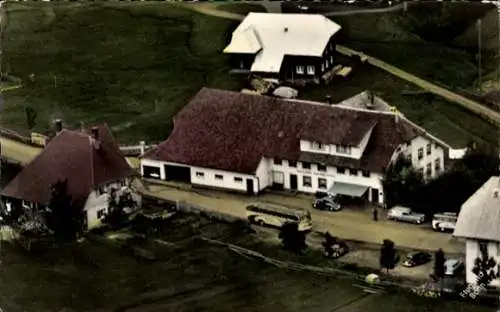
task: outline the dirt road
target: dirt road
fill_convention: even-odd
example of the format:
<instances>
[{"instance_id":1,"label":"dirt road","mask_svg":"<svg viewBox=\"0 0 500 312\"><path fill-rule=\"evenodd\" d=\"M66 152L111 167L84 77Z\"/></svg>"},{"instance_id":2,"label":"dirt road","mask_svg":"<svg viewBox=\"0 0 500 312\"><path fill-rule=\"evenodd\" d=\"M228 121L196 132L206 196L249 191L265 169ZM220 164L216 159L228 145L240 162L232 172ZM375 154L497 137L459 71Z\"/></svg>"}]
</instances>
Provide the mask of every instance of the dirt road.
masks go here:
<instances>
[{"instance_id":1,"label":"dirt road","mask_svg":"<svg viewBox=\"0 0 500 312\"><path fill-rule=\"evenodd\" d=\"M384 220L382 216L380 221L376 222L371 220L371 212L366 210L353 210L347 208L340 212L328 212L313 210L311 206L311 199L307 197L292 197L273 194L264 194L257 197L249 197L214 191L194 191L175 188L163 185L150 185L148 194L157 197L173 200L177 200L200 206L208 210L232 215L244 219L246 218L245 208L247 204L257 201L275 203L295 207L309 209L312 215L315 231L323 232L328 231L334 235L344 239L361 241L379 245L384 239L388 238L394 241L396 245L417 249L434 250L441 248L448 253L463 254L465 250L464 243L454 238L449 234L433 232L428 224L418 225L405 224Z\"/></svg>"}]
</instances>

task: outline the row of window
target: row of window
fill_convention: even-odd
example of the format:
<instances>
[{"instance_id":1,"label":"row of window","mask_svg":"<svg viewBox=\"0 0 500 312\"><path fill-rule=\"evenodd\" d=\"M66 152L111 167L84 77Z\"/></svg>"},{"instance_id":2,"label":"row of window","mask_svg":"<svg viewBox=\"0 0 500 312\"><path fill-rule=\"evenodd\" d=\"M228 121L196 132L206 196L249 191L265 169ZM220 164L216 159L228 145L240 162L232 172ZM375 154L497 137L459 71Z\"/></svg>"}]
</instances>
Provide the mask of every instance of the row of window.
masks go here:
<instances>
[{"instance_id":1,"label":"row of window","mask_svg":"<svg viewBox=\"0 0 500 312\"><path fill-rule=\"evenodd\" d=\"M215 180L222 181L224 178L224 176L220 174L214 174L214 176ZM205 177L205 173L203 172L196 172L196 177L199 178L203 179ZM243 178L239 177L235 177L233 178L234 182L238 183L242 183L243 182Z\"/></svg>"},{"instance_id":2,"label":"row of window","mask_svg":"<svg viewBox=\"0 0 500 312\"><path fill-rule=\"evenodd\" d=\"M349 175L356 176L358 175L359 170L355 169L348 168L342 167L336 167L338 175L339 174L346 174L347 170L349 173ZM318 171L322 172L326 172L327 170L327 166L322 164L316 164L317 168ZM301 168L304 169L310 170L311 168L311 163L305 162L301 162ZM297 167L297 162L295 161L288 161L288 167L295 168ZM273 159L274 164L279 166L283 165L283 161L280 159L275 159L277 158ZM370 172L365 170L361 170L362 176L365 177L370 177Z\"/></svg>"},{"instance_id":3,"label":"row of window","mask_svg":"<svg viewBox=\"0 0 500 312\"><path fill-rule=\"evenodd\" d=\"M432 162L430 162L426 164L425 170L424 172L424 168L420 168L419 171L422 176L425 174L426 177L430 177L432 174ZM434 168L436 173L439 173L441 170L441 162L439 158L436 158L434 162Z\"/></svg>"},{"instance_id":4,"label":"row of window","mask_svg":"<svg viewBox=\"0 0 500 312\"><path fill-rule=\"evenodd\" d=\"M338 153L347 154L351 154L352 150L350 146L338 145L336 145L336 152ZM324 149L324 145L322 143L316 142L311 142L311 148L317 150L322 150Z\"/></svg>"},{"instance_id":5,"label":"row of window","mask_svg":"<svg viewBox=\"0 0 500 312\"><path fill-rule=\"evenodd\" d=\"M295 70L297 74L302 74L307 73L307 75L314 75L315 73L315 67L314 65L302 66L304 65L299 65L295 67L296 70ZM322 73L330 64L333 64L333 56L330 56L330 58L325 60L321 65L321 69Z\"/></svg>"},{"instance_id":6,"label":"row of window","mask_svg":"<svg viewBox=\"0 0 500 312\"><path fill-rule=\"evenodd\" d=\"M312 187L312 180L311 176L303 176L302 183L303 186L306 187ZM327 179L325 178L318 178L318 188L321 189L326 189L327 187Z\"/></svg>"},{"instance_id":7,"label":"row of window","mask_svg":"<svg viewBox=\"0 0 500 312\"><path fill-rule=\"evenodd\" d=\"M425 151L427 156L432 154L432 144L430 143L426 145ZM423 147L418 149L418 160L422 160L424 156L424 149Z\"/></svg>"}]
</instances>

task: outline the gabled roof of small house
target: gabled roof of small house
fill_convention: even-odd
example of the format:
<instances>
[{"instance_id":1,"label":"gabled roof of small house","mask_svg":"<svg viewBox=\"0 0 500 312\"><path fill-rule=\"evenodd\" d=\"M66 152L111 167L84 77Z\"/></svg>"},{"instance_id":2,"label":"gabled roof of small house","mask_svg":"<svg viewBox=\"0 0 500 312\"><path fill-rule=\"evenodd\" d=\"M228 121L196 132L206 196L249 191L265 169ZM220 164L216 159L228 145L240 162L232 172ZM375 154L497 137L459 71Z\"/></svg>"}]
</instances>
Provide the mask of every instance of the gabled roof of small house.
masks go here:
<instances>
[{"instance_id":1,"label":"gabled roof of small house","mask_svg":"<svg viewBox=\"0 0 500 312\"><path fill-rule=\"evenodd\" d=\"M500 178L494 175L486 182L468 199L464 203L461 208L456 226L454 231L453 236L457 237L481 240L487 240L500 242Z\"/></svg>"},{"instance_id":2,"label":"gabled roof of small house","mask_svg":"<svg viewBox=\"0 0 500 312\"><path fill-rule=\"evenodd\" d=\"M25 167L4 189L0 195L28 201L44 205L48 204L51 194L50 187L60 179L68 181L68 192L77 206L82 208L90 192L97 187L108 182L116 181L124 177L131 176L134 172L120 151L118 146L107 125L98 125L98 141L91 136L90 131L85 132L73 131L64 129L51 140L38 156Z\"/></svg>"},{"instance_id":3,"label":"gabled roof of small house","mask_svg":"<svg viewBox=\"0 0 500 312\"><path fill-rule=\"evenodd\" d=\"M292 14L270 13L257 13L251 12L246 17L233 33L230 44L224 49L224 53L257 54L253 64L251 70L255 72L279 72L280 70L282 61L285 55L310 56L321 56L332 35L338 32L342 27L320 14Z\"/></svg>"},{"instance_id":4,"label":"gabled roof of small house","mask_svg":"<svg viewBox=\"0 0 500 312\"><path fill-rule=\"evenodd\" d=\"M143 158L249 174L254 174L262 157L267 157L291 160L301 160L317 158L314 162L349 167L377 172L382 172L399 146L424 133L410 124L407 120L392 113L385 113L333 106L322 103L280 99L273 97L244 94L236 92L204 88L174 117L174 128L168 139L146 153ZM305 138L321 143L348 145L358 141L373 127L372 133L361 159L321 155L300 152L300 140Z\"/></svg>"}]
</instances>

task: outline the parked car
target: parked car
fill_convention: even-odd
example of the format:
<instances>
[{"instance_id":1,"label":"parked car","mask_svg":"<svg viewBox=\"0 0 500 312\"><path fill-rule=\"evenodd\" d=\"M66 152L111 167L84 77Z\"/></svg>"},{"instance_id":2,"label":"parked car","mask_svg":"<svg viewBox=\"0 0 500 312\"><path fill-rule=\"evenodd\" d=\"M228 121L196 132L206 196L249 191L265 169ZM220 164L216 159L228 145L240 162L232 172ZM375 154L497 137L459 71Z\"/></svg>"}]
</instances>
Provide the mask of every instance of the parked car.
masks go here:
<instances>
[{"instance_id":1,"label":"parked car","mask_svg":"<svg viewBox=\"0 0 500 312\"><path fill-rule=\"evenodd\" d=\"M408 254L405 259L403 263L404 266L409 267L414 267L416 266L425 264L431 261L432 257L429 253L421 251L416 251Z\"/></svg>"},{"instance_id":2,"label":"parked car","mask_svg":"<svg viewBox=\"0 0 500 312\"><path fill-rule=\"evenodd\" d=\"M464 266L463 262L457 259L447 259L444 264L445 271L445 275L448 276L454 276L458 274L464 267Z\"/></svg>"},{"instance_id":3,"label":"parked car","mask_svg":"<svg viewBox=\"0 0 500 312\"><path fill-rule=\"evenodd\" d=\"M319 210L332 211L337 211L341 210L341 205L334 200L333 198L329 197L322 197L324 198L315 199L312 205L312 207Z\"/></svg>"},{"instance_id":4,"label":"parked car","mask_svg":"<svg viewBox=\"0 0 500 312\"><path fill-rule=\"evenodd\" d=\"M395 206L389 210L387 217L390 220L394 220L403 222L407 222L416 224L420 224L425 222L425 216L424 214L416 213L412 212L410 208L398 206Z\"/></svg>"},{"instance_id":5,"label":"parked car","mask_svg":"<svg viewBox=\"0 0 500 312\"><path fill-rule=\"evenodd\" d=\"M316 193L315 191L314 198L317 199L321 199L327 197L333 198L337 197L333 194L328 192L318 191Z\"/></svg>"}]
</instances>

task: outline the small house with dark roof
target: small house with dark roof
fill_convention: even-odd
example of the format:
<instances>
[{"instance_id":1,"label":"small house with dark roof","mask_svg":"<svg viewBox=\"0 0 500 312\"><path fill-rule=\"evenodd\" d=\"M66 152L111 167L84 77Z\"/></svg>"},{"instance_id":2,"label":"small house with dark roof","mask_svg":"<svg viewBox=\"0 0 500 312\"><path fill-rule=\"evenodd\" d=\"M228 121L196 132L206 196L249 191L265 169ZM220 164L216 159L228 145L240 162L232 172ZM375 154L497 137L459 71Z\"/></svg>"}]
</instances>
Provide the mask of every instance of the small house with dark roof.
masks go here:
<instances>
[{"instance_id":1,"label":"small house with dark roof","mask_svg":"<svg viewBox=\"0 0 500 312\"><path fill-rule=\"evenodd\" d=\"M51 198L51 187L59 181L66 181L67 192L71 197L76 209L81 209L84 229L89 229L100 225L102 219L108 211L110 193L118 195L124 192L130 194L135 202L140 206L141 202L140 195L129 187L136 174L120 151L118 146L107 125L100 125L86 131L74 131L61 128L62 124L59 120L55 125L55 134L50 140L39 155L28 164L21 171L1 192L2 200L8 209L19 208L33 216L43 215Z\"/></svg>"},{"instance_id":2,"label":"small house with dark roof","mask_svg":"<svg viewBox=\"0 0 500 312\"><path fill-rule=\"evenodd\" d=\"M472 271L476 259L482 257L485 253L488 258L492 256L498 265L494 268L495 273L500 273L500 177L494 175L486 182L469 198L462 205L454 231L453 236L465 240L465 249L466 259L465 263L466 275L466 282L470 284L476 284L477 280L477 276ZM500 287L500 278L496 278L490 285Z\"/></svg>"},{"instance_id":3,"label":"small house with dark roof","mask_svg":"<svg viewBox=\"0 0 500 312\"><path fill-rule=\"evenodd\" d=\"M223 52L229 56L233 72L250 73L264 77L290 81L312 81L319 82L322 76L334 68L336 48L336 35L342 27L320 14L288 14L266 13L249 13L233 33L230 42Z\"/></svg>"},{"instance_id":4,"label":"small house with dark roof","mask_svg":"<svg viewBox=\"0 0 500 312\"><path fill-rule=\"evenodd\" d=\"M174 127L168 139L143 155L141 159L141 173L144 177L190 183L194 185L219 188L256 194L268 187L311 193L321 190L354 197L363 197L370 201L384 204L382 181L384 170L400 155L405 155L426 177L434 177L443 171L447 158L449 146L397 113L375 111L331 105L323 103L285 99L204 88L174 117Z\"/></svg>"}]
</instances>

